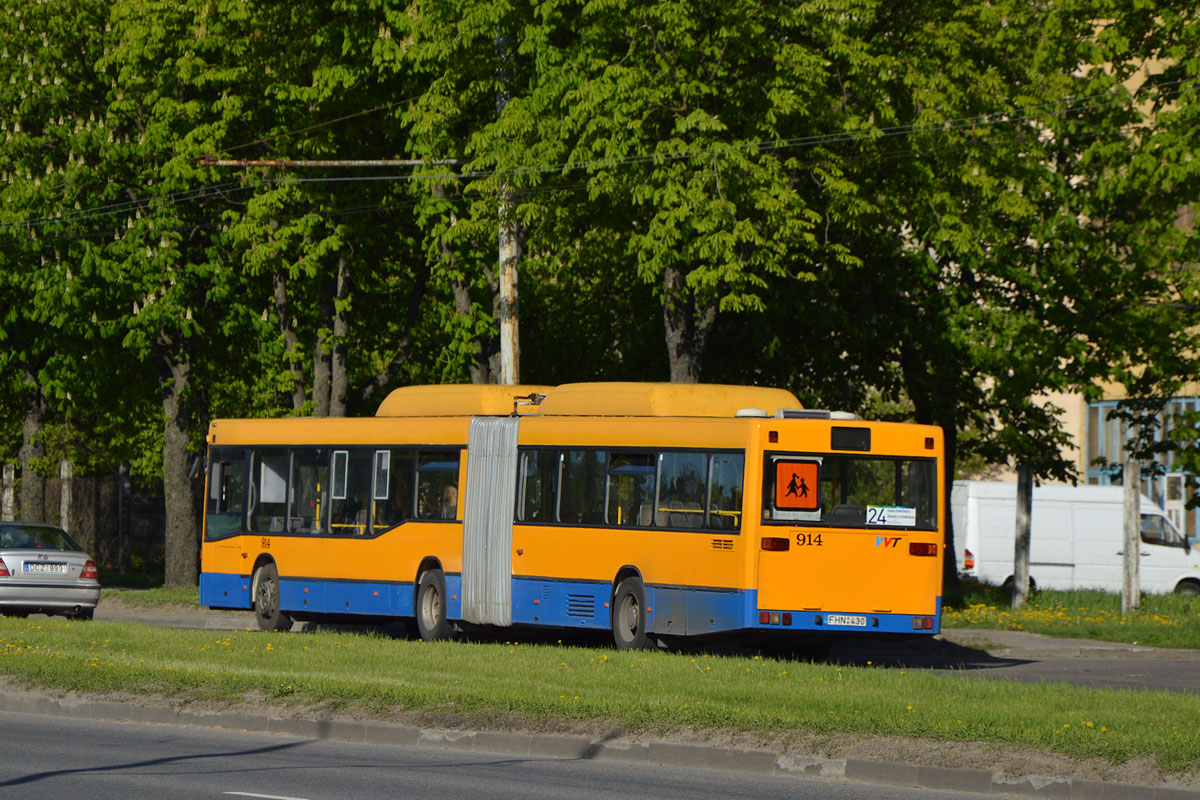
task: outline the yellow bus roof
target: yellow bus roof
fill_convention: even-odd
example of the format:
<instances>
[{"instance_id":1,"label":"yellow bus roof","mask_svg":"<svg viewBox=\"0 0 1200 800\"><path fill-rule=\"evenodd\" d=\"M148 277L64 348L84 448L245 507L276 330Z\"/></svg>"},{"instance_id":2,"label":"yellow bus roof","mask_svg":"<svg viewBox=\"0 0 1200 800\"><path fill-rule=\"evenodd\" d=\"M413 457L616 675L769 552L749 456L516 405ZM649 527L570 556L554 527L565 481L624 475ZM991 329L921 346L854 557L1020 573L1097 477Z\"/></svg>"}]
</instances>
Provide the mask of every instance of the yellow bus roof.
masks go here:
<instances>
[{"instance_id":1,"label":"yellow bus roof","mask_svg":"<svg viewBox=\"0 0 1200 800\"><path fill-rule=\"evenodd\" d=\"M408 386L393 390L381 404L375 415L379 417L468 416L506 416L515 413L536 413L537 405L518 403L518 398L527 398L532 394L547 395L554 387L534 385L450 384Z\"/></svg>"},{"instance_id":2,"label":"yellow bus roof","mask_svg":"<svg viewBox=\"0 0 1200 800\"><path fill-rule=\"evenodd\" d=\"M712 384L691 384L616 382L590 382L559 385L549 392L538 409L539 416L729 417L734 417L744 409L760 409L772 417L778 409L798 409L803 407L791 392L777 388Z\"/></svg>"}]
</instances>

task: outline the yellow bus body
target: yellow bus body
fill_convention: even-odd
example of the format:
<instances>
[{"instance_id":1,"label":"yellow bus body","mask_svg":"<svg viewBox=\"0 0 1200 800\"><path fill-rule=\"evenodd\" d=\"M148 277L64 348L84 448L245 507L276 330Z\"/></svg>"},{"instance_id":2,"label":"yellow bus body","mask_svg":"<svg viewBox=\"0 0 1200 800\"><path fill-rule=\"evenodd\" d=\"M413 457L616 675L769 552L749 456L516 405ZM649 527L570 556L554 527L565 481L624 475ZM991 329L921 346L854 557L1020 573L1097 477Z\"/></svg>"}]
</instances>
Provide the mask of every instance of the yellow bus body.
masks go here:
<instances>
[{"instance_id":1,"label":"yellow bus body","mask_svg":"<svg viewBox=\"0 0 1200 800\"><path fill-rule=\"evenodd\" d=\"M511 418L517 453L544 452L550 462L568 452L641 454L660 471L656 521L675 511L662 499L662 454L690 454L697 463L716 454L745 461L737 509L709 510L710 528L696 523L673 528L618 513L600 525L514 519L502 519L504 556L499 582L506 598L505 624L600 628L612 626L614 591L628 578L644 588L645 629L658 636L727 633L936 633L939 629L944 525L942 435L939 428L907 424L769 416L800 405L779 389L741 395L735 387L702 387L689 399L688 390L654 385L639 398L637 384L587 384L556 395L554 387L534 387L530 405ZM317 534L247 530L245 511L235 529L220 534L207 530L202 547L201 604L217 607L252 608L256 576L267 563L278 572L283 610L294 618L342 617L411 618L420 614L415 593L423 575L436 570L445 584L445 612L451 622L467 618L462 595L478 591L464 574L464 517L479 518L471 506L472 419L480 419L464 388L449 403L455 416L427 415L446 402L446 394L429 389L381 406L381 417L353 419L216 420L208 436L211 462L222 454L313 450L374 453L377 482L383 450L457 454L457 505L448 519L407 519L391 527L349 524ZM776 509L770 474L795 462L821 472L820 492L838 491L836 471L875 470L902 491L901 480L929 488L916 502L869 505L846 527L836 524L831 500L805 516ZM517 388L489 387L486 410L499 419ZM614 397L609 415L587 414ZM840 434L856 451L832 448ZM371 514L365 520L379 519L381 501L373 499ZM740 403L767 400L772 409ZM646 467L636 480L653 481Z\"/></svg>"}]
</instances>

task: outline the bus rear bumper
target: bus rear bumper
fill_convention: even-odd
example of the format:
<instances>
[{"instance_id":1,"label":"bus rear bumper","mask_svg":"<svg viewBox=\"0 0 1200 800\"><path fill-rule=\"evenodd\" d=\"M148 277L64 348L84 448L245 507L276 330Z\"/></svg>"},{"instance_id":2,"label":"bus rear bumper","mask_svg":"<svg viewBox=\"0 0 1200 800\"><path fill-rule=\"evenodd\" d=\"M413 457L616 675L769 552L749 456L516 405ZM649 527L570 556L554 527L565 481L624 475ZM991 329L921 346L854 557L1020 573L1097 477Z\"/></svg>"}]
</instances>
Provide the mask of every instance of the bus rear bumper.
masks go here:
<instances>
[{"instance_id":1,"label":"bus rear bumper","mask_svg":"<svg viewBox=\"0 0 1200 800\"><path fill-rule=\"evenodd\" d=\"M756 609L752 627L762 631L827 633L878 633L916 635L934 635L940 633L941 601L939 596L934 613L926 614L885 613L880 612L771 609Z\"/></svg>"}]
</instances>

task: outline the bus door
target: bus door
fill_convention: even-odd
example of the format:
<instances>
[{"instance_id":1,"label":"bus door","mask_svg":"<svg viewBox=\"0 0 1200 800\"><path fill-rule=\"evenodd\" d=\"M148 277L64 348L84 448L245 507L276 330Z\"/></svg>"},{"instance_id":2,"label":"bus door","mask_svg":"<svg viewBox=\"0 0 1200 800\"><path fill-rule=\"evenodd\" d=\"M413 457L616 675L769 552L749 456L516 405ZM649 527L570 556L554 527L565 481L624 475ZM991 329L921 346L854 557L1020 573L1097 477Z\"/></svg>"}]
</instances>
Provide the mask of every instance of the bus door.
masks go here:
<instances>
[{"instance_id":1,"label":"bus door","mask_svg":"<svg viewBox=\"0 0 1200 800\"><path fill-rule=\"evenodd\" d=\"M517 475L517 445L519 417L477 417L470 419L463 527L462 580L462 619L472 623L505 626L512 625L512 547Z\"/></svg>"}]
</instances>

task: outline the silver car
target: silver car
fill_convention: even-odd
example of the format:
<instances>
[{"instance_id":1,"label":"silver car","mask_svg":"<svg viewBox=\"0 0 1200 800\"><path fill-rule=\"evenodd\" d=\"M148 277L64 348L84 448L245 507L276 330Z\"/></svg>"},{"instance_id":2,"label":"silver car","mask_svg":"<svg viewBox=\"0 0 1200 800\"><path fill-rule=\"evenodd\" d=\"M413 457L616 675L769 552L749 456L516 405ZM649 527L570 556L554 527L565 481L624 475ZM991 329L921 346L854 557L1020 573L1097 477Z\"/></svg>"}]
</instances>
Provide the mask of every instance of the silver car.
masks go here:
<instances>
[{"instance_id":1,"label":"silver car","mask_svg":"<svg viewBox=\"0 0 1200 800\"><path fill-rule=\"evenodd\" d=\"M66 531L51 525L14 522L0 522L0 615L22 617L34 612L91 620L100 595L97 567L91 558Z\"/></svg>"}]
</instances>

